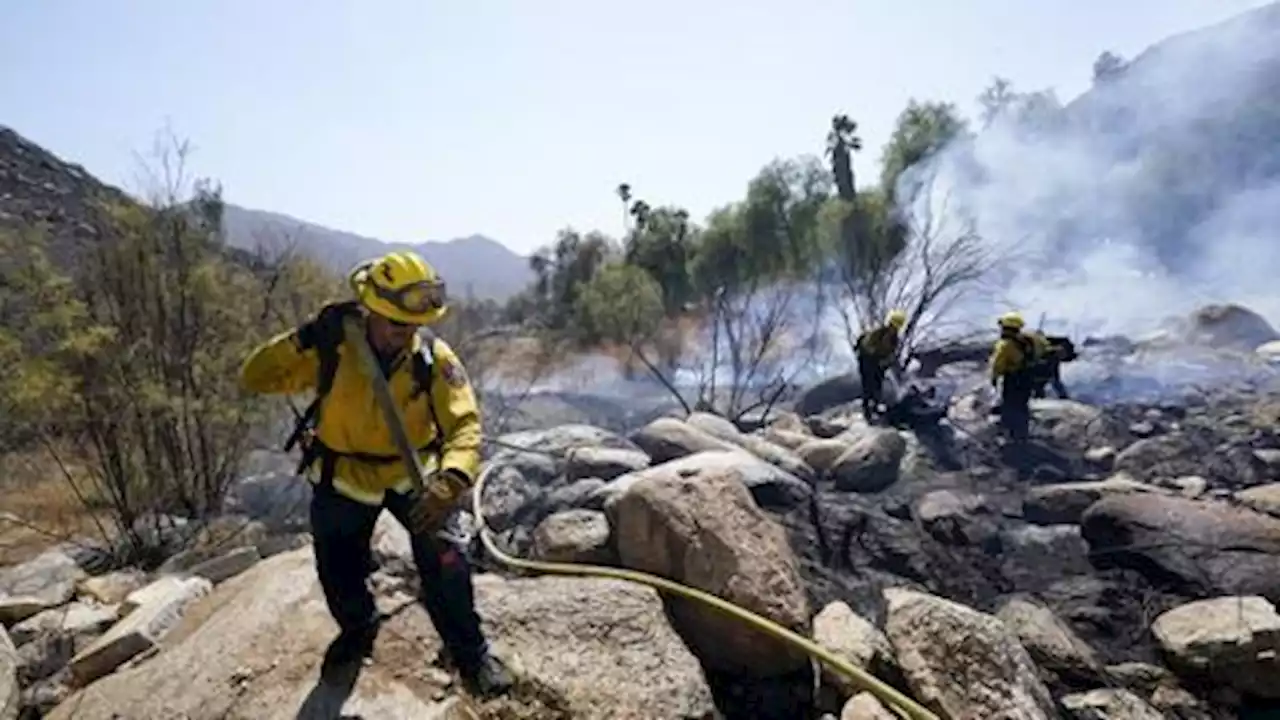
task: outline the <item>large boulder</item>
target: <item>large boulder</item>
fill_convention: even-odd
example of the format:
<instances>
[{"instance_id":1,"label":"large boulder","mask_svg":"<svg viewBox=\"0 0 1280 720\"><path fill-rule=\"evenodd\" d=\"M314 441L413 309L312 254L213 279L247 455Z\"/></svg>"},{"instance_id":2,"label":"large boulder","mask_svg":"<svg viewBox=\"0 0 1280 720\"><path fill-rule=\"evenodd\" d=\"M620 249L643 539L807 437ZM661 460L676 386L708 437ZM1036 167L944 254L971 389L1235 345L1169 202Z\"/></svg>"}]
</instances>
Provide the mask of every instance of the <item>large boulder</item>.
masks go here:
<instances>
[{"instance_id":1,"label":"large boulder","mask_svg":"<svg viewBox=\"0 0 1280 720\"><path fill-rule=\"evenodd\" d=\"M829 471L838 490L870 493L882 491L897 481L907 445L900 433L895 430L884 428L876 428L866 432L835 460Z\"/></svg>"},{"instance_id":2,"label":"large boulder","mask_svg":"<svg viewBox=\"0 0 1280 720\"><path fill-rule=\"evenodd\" d=\"M626 490L635 484L648 478L715 476L731 477L746 487L757 504L769 508L790 508L808 500L813 491L810 485L779 468L755 457L744 450L735 448L729 450L703 451L620 477L599 489L597 497L602 503Z\"/></svg>"},{"instance_id":3,"label":"large boulder","mask_svg":"<svg viewBox=\"0 0 1280 720\"><path fill-rule=\"evenodd\" d=\"M1272 603L1259 596L1221 597L1196 601L1175 607L1157 617L1150 629L1169 658L1171 666L1185 674L1203 676L1217 684L1229 686L1248 694L1271 699L1280 699L1280 685L1275 681L1280 675L1280 617Z\"/></svg>"},{"instance_id":4,"label":"large boulder","mask_svg":"<svg viewBox=\"0 0 1280 720\"><path fill-rule=\"evenodd\" d=\"M815 478L815 471L802 458L790 449L772 442L760 436L742 433L735 425L723 417L702 412L695 412L690 415L686 422L720 440L740 447L761 459L807 482L812 482Z\"/></svg>"},{"instance_id":5,"label":"large boulder","mask_svg":"<svg viewBox=\"0 0 1280 720\"><path fill-rule=\"evenodd\" d=\"M888 608L885 628L907 682L915 697L946 718L1018 718L1022 720L1047 720L1058 717L1052 698L1039 677L1033 659L1011 631L999 619L954 602L928 594L900 588L888 588L883 593Z\"/></svg>"},{"instance_id":6,"label":"large boulder","mask_svg":"<svg viewBox=\"0 0 1280 720\"><path fill-rule=\"evenodd\" d=\"M1086 509L1101 498L1119 494L1142 493L1172 494L1167 490L1156 486L1138 482L1125 473L1119 473L1103 481L1085 481L1051 484L1033 487L1028 490L1023 502L1023 515L1030 522L1047 525L1078 522Z\"/></svg>"},{"instance_id":7,"label":"large boulder","mask_svg":"<svg viewBox=\"0 0 1280 720\"><path fill-rule=\"evenodd\" d=\"M407 717L444 720L460 702L450 675L431 663L442 646L425 613L407 596L378 598L392 614L378 638L370 664L355 677L319 679L320 660L336 631L315 578L310 547L274 556L225 583L191 609L157 656L92 683L48 714L50 720L106 720L122 717L184 718L198 720L263 718L285 720L319 717ZM481 575L476 579L477 605L495 652L509 659L528 681L507 702L505 717L703 717L711 712L711 698L697 662L666 623L658 593L644 587L612 580L552 578L509 580Z\"/></svg>"},{"instance_id":8,"label":"large boulder","mask_svg":"<svg viewBox=\"0 0 1280 720\"><path fill-rule=\"evenodd\" d=\"M809 605L798 564L783 528L761 510L748 491L741 472L731 463L724 463L713 469L688 474L651 472L608 500L605 508L614 532L614 541L622 564L704 590L773 620L806 636L810 626ZM735 618L684 598L672 598L670 606L675 627L709 668L750 675L769 676L798 670L808 661L805 655Z\"/></svg>"},{"instance_id":9,"label":"large boulder","mask_svg":"<svg viewBox=\"0 0 1280 720\"><path fill-rule=\"evenodd\" d=\"M523 449L532 450L557 456L565 456L572 448L595 447L631 450L638 450L636 446L628 440L608 430L590 425L570 423L544 429L513 432L499 436L496 443L498 447L497 454L504 452L519 452Z\"/></svg>"},{"instance_id":10,"label":"large boulder","mask_svg":"<svg viewBox=\"0 0 1280 720\"><path fill-rule=\"evenodd\" d=\"M733 444L720 439L700 428L675 418L663 417L653 421L631 434L631 441L649 455L655 463L663 463L700 452L716 450L732 450L738 448Z\"/></svg>"},{"instance_id":11,"label":"large boulder","mask_svg":"<svg viewBox=\"0 0 1280 720\"><path fill-rule=\"evenodd\" d=\"M1191 313L1182 326L1184 339L1189 342L1217 349L1226 348L1248 353L1261 345L1280 339L1280 334L1261 316L1253 311L1236 304L1210 304Z\"/></svg>"},{"instance_id":12,"label":"large boulder","mask_svg":"<svg viewBox=\"0 0 1280 720\"><path fill-rule=\"evenodd\" d=\"M1098 561L1131 567L1162 581L1173 580L1193 594L1261 595L1275 602L1280 601L1280 518L1223 502L1196 500L1150 493L1110 495L1091 505L1082 517L1082 534Z\"/></svg>"},{"instance_id":13,"label":"large boulder","mask_svg":"<svg viewBox=\"0 0 1280 720\"><path fill-rule=\"evenodd\" d=\"M1037 432L1043 432L1058 446L1065 449L1074 449L1082 452L1091 446L1103 443L1118 430L1117 425L1099 408L1077 401L1053 398L1032 399L1031 408Z\"/></svg>"},{"instance_id":14,"label":"large boulder","mask_svg":"<svg viewBox=\"0 0 1280 720\"><path fill-rule=\"evenodd\" d=\"M832 408L849 403L860 398L863 393L858 373L846 373L820 381L802 391L793 403L793 410L801 416L816 415Z\"/></svg>"}]
</instances>

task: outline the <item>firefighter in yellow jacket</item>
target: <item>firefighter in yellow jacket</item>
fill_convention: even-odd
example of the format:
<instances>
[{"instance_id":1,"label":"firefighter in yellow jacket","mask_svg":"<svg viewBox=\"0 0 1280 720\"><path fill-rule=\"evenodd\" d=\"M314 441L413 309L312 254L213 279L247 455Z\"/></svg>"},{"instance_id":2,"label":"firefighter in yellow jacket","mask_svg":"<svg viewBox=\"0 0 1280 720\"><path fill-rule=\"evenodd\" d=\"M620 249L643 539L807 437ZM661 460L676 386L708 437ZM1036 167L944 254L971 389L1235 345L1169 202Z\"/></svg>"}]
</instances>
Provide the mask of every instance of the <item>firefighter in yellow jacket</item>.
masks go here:
<instances>
[{"instance_id":1,"label":"firefighter in yellow jacket","mask_svg":"<svg viewBox=\"0 0 1280 720\"><path fill-rule=\"evenodd\" d=\"M481 425L477 401L460 360L444 341L419 330L445 315L444 284L430 265L413 253L394 253L357 267L349 278L357 301L325 306L313 320L275 337L253 351L242 366L241 383L250 392L288 394L316 390L315 425L303 456L318 461L319 473L311 472L313 487L310 514L317 573L339 633L326 656L326 665L356 661L370 653L381 620L366 582L373 565L370 544L377 517L386 508L410 533L413 556L421 581L421 600L468 689L483 695L503 692L513 684L508 669L490 652L475 609L471 571L462 549L441 536L455 505L471 487L480 466ZM417 447L428 476L424 493L415 491L352 343L343 337L343 319L351 313L364 318L367 339L379 361L412 443Z\"/></svg>"},{"instance_id":2,"label":"firefighter in yellow jacket","mask_svg":"<svg viewBox=\"0 0 1280 720\"><path fill-rule=\"evenodd\" d=\"M905 312L898 310L893 310L888 313L884 324L861 334L855 343L862 397L862 411L865 418L870 422L883 399L883 384L886 373L891 368L896 367L899 337L907 319Z\"/></svg>"},{"instance_id":3,"label":"firefighter in yellow jacket","mask_svg":"<svg viewBox=\"0 0 1280 720\"><path fill-rule=\"evenodd\" d=\"M1023 331L1025 324L1021 315L1014 311L999 317L998 324L1001 335L995 344L990 360L991 383L993 387L999 386L1001 390L1000 414L1002 423L1013 440L1025 440L1029 434L1030 413L1029 404L1034 388L1033 372L1042 350L1036 339Z\"/></svg>"}]
</instances>

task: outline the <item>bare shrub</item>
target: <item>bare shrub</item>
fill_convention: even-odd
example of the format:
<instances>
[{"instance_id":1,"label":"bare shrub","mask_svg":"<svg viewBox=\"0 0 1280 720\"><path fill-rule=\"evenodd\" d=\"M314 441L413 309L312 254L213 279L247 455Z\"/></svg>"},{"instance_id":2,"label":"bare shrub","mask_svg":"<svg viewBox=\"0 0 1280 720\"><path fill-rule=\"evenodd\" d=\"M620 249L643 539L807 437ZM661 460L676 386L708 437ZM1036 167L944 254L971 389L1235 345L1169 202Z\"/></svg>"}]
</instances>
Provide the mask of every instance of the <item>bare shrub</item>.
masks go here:
<instances>
[{"instance_id":1,"label":"bare shrub","mask_svg":"<svg viewBox=\"0 0 1280 720\"><path fill-rule=\"evenodd\" d=\"M856 238L837 243L838 289L843 302L833 302L851 350L862 330L880 324L890 309L902 309L909 317L901 336L900 355L908 358L918 346L955 338L957 327L950 322L957 305L982 288L982 283L994 259L970 220L952 208L950 192L940 189L935 170L925 167L912 171L926 173L915 196L884 221L868 217L864 208L843 207L841 212L863 214L852 225Z\"/></svg>"}]
</instances>

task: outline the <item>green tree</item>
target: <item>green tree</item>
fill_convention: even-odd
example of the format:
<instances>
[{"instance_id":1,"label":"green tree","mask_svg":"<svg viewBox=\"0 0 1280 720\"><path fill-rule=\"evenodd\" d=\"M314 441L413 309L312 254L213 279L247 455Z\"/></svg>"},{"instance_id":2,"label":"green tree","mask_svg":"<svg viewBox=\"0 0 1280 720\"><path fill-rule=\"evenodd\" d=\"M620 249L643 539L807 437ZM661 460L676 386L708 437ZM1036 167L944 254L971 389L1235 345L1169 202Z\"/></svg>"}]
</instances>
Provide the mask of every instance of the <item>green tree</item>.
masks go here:
<instances>
[{"instance_id":1,"label":"green tree","mask_svg":"<svg viewBox=\"0 0 1280 720\"><path fill-rule=\"evenodd\" d=\"M750 272L768 277L801 276L809 274L821 262L823 246L819 233L819 217L823 206L830 196L831 178L817 157L807 156L788 160L777 160L765 166L749 183L746 198L741 208L743 240Z\"/></svg>"},{"instance_id":2,"label":"green tree","mask_svg":"<svg viewBox=\"0 0 1280 720\"><path fill-rule=\"evenodd\" d=\"M955 139L967 134L967 122L961 117L954 103L922 102L912 99L897 118L894 130L882 153L881 186L891 204L895 199L899 179L906 170L925 160Z\"/></svg>"},{"instance_id":3,"label":"green tree","mask_svg":"<svg viewBox=\"0 0 1280 720\"><path fill-rule=\"evenodd\" d=\"M581 233L571 228L559 231L555 244L548 248L541 248L530 257L530 266L535 274L533 293L536 299L537 318L546 328L559 331L567 329L573 316L577 294L606 261L620 253L616 242L604 234L597 232Z\"/></svg>"},{"instance_id":4,"label":"green tree","mask_svg":"<svg viewBox=\"0 0 1280 720\"><path fill-rule=\"evenodd\" d=\"M663 305L667 314L673 316L683 313L693 297L689 267L700 231L690 220L688 212L682 208L671 206L652 208L642 201L636 201L635 206L640 209L636 216L636 223L625 244L625 261L647 272L658 284L662 291Z\"/></svg>"},{"instance_id":5,"label":"green tree","mask_svg":"<svg viewBox=\"0 0 1280 720\"><path fill-rule=\"evenodd\" d=\"M662 288L646 271L633 265L615 262L605 266L594 278L583 287L577 299L576 314L578 322L596 338L605 341L636 347L651 340L659 329L664 313Z\"/></svg>"}]
</instances>

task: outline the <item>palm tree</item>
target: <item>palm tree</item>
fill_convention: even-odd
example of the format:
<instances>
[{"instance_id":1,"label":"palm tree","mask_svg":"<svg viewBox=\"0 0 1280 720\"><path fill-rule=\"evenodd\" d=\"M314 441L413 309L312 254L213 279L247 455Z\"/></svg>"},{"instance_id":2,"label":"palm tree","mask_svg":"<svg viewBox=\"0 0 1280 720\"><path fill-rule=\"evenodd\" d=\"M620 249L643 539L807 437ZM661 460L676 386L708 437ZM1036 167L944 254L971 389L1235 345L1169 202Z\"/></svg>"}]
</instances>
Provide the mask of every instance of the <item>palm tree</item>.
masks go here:
<instances>
[{"instance_id":1,"label":"palm tree","mask_svg":"<svg viewBox=\"0 0 1280 720\"><path fill-rule=\"evenodd\" d=\"M616 193L622 202L623 221L624 234L628 228L628 208L632 197L630 184L624 182L619 184L616 189Z\"/></svg>"},{"instance_id":2,"label":"palm tree","mask_svg":"<svg viewBox=\"0 0 1280 720\"><path fill-rule=\"evenodd\" d=\"M862 148L862 140L857 134L857 123L844 114L837 114L832 118L831 129L827 136L827 153L831 160L833 176L840 198L852 203L856 198L856 188L851 156L853 152L859 152Z\"/></svg>"}]
</instances>

